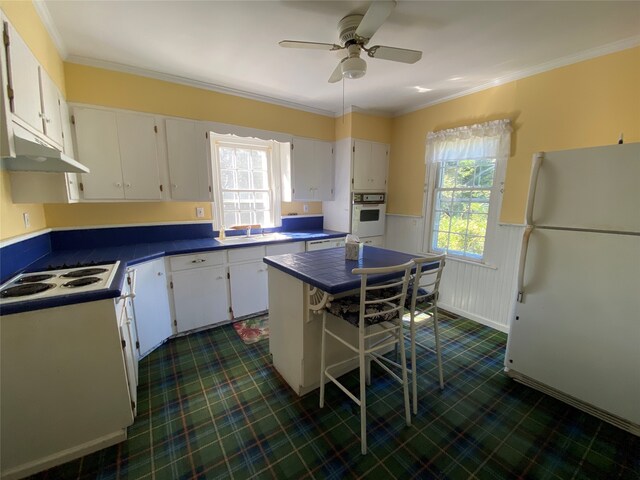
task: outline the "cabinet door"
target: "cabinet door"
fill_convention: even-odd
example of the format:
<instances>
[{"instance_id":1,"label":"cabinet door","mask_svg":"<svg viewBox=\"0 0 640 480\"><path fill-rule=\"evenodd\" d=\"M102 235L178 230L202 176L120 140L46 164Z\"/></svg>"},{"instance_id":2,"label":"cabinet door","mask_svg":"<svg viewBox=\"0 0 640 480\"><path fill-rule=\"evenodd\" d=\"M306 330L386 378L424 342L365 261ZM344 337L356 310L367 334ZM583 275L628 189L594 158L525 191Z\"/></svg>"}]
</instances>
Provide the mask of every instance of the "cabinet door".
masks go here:
<instances>
[{"instance_id":1,"label":"cabinet door","mask_svg":"<svg viewBox=\"0 0 640 480\"><path fill-rule=\"evenodd\" d=\"M124 199L121 164L118 141L118 133L115 112L81 108L74 109L78 160L90 169L90 174L82 174L85 199Z\"/></svg>"},{"instance_id":2,"label":"cabinet door","mask_svg":"<svg viewBox=\"0 0 640 480\"><path fill-rule=\"evenodd\" d=\"M42 94L43 117L44 123L44 133L53 141L63 147L63 134L60 107L60 94L55 84L43 68L40 68L40 82Z\"/></svg>"},{"instance_id":3,"label":"cabinet door","mask_svg":"<svg viewBox=\"0 0 640 480\"><path fill-rule=\"evenodd\" d=\"M9 73L14 96L12 103L12 112L18 117L39 132L43 132L43 126L39 77L39 64L27 45L13 28L9 27L10 44L9 48L10 58Z\"/></svg>"},{"instance_id":4,"label":"cabinet door","mask_svg":"<svg viewBox=\"0 0 640 480\"><path fill-rule=\"evenodd\" d=\"M293 199L297 201L314 200L314 187L317 181L316 173L315 154L315 141L304 138L293 138L293 147L291 159L293 167L292 170L292 181Z\"/></svg>"},{"instance_id":5,"label":"cabinet door","mask_svg":"<svg viewBox=\"0 0 640 480\"><path fill-rule=\"evenodd\" d=\"M205 136L205 131L200 128L198 123L193 121L173 119L166 119L167 150L169 169L171 199L176 200L210 201L212 195L210 189L211 184L209 162L207 152L208 142Z\"/></svg>"},{"instance_id":6,"label":"cabinet door","mask_svg":"<svg viewBox=\"0 0 640 480\"><path fill-rule=\"evenodd\" d=\"M386 144L372 143L371 148L371 155L369 171L370 185L368 188L379 191L386 191L386 185L388 165L388 147Z\"/></svg>"},{"instance_id":7,"label":"cabinet door","mask_svg":"<svg viewBox=\"0 0 640 480\"><path fill-rule=\"evenodd\" d=\"M153 261L134 266L135 273L134 288L135 296L133 300L134 313L139 346L140 357L144 356L165 340L172 335L172 329L164 262L163 258Z\"/></svg>"},{"instance_id":8,"label":"cabinet door","mask_svg":"<svg viewBox=\"0 0 640 480\"><path fill-rule=\"evenodd\" d=\"M60 101L60 114L62 131L63 139L63 152L68 156L75 159L75 154L73 144L71 121L68 105L65 100L61 98Z\"/></svg>"},{"instance_id":9,"label":"cabinet door","mask_svg":"<svg viewBox=\"0 0 640 480\"><path fill-rule=\"evenodd\" d=\"M117 120L117 130L120 156L122 165L122 172L125 198L136 200L154 200L161 199L159 167L156 138L156 129L155 120L152 116L118 112L116 116Z\"/></svg>"},{"instance_id":10,"label":"cabinet door","mask_svg":"<svg viewBox=\"0 0 640 480\"><path fill-rule=\"evenodd\" d=\"M226 273L224 267L195 268L172 273L174 302L177 327L179 333L225 321L229 319L229 311Z\"/></svg>"},{"instance_id":11,"label":"cabinet door","mask_svg":"<svg viewBox=\"0 0 640 480\"><path fill-rule=\"evenodd\" d=\"M372 151L372 146L370 142L355 140L353 144L353 159L352 186L353 190L367 190L371 188L370 175L370 162Z\"/></svg>"},{"instance_id":12,"label":"cabinet door","mask_svg":"<svg viewBox=\"0 0 640 480\"><path fill-rule=\"evenodd\" d=\"M229 266L231 295L231 302L234 318L237 318L263 311L268 310L268 279L266 270L266 266L262 261Z\"/></svg>"},{"instance_id":13,"label":"cabinet door","mask_svg":"<svg viewBox=\"0 0 640 480\"><path fill-rule=\"evenodd\" d=\"M316 166L315 194L313 199L317 200L333 200L334 184L334 164L333 145L331 142L317 141L315 144L315 153L314 157Z\"/></svg>"}]
</instances>

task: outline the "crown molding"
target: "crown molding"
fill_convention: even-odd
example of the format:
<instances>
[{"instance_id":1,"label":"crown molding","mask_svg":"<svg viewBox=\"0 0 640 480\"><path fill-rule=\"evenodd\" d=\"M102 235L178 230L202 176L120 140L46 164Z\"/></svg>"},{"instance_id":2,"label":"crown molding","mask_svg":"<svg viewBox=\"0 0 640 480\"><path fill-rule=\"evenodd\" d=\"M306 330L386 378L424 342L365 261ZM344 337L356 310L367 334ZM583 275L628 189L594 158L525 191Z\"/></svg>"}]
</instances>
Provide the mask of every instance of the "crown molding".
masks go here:
<instances>
[{"instance_id":1,"label":"crown molding","mask_svg":"<svg viewBox=\"0 0 640 480\"><path fill-rule=\"evenodd\" d=\"M122 64L85 57L70 55L66 61L72 63L126 73L188 86L249 99L293 109L330 117L334 117L335 112L327 110L316 108L282 99L275 98L228 87L175 75L140 68Z\"/></svg>"},{"instance_id":2,"label":"crown molding","mask_svg":"<svg viewBox=\"0 0 640 480\"><path fill-rule=\"evenodd\" d=\"M401 110L394 113L392 117L397 117L458 98L511 82L565 66L577 63L601 56L632 48L640 45L640 35L638 35L591 49L533 66L496 79L490 82L435 100L406 109Z\"/></svg>"},{"instance_id":3,"label":"crown molding","mask_svg":"<svg viewBox=\"0 0 640 480\"><path fill-rule=\"evenodd\" d=\"M45 27L57 50L63 61L67 59L68 55L68 51L57 28L56 27L52 17L44 0L33 0L33 4L37 13Z\"/></svg>"}]
</instances>

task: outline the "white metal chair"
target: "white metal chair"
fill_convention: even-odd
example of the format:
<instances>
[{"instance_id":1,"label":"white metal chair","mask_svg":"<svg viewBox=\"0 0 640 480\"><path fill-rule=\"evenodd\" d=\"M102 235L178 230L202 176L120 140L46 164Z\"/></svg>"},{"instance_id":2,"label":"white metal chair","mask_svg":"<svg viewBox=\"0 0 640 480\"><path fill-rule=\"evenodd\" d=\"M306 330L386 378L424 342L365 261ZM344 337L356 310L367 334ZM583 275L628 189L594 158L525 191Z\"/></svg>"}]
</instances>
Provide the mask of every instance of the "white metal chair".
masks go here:
<instances>
[{"instance_id":1,"label":"white metal chair","mask_svg":"<svg viewBox=\"0 0 640 480\"><path fill-rule=\"evenodd\" d=\"M366 421L366 388L368 377L368 363L373 360L403 385L406 425L411 426L411 418L409 402L408 383L402 318L406 299L407 289L413 261L401 265L376 268L357 268L352 270L353 274L361 275L360 295L352 295L334 300L323 310L321 350L320 407L324 407L325 381L327 377L349 396L360 407L361 437L361 454L367 454ZM352 394L329 370L352 361L356 358L359 362L360 392L359 398ZM358 328L358 343L357 347L327 327L327 311ZM358 355L345 360L325 366L326 333ZM383 356L378 352L392 349L395 345L399 345L401 356L400 366L402 373L402 379L384 363L396 364ZM369 275L401 273L402 278L382 286L369 283ZM386 340L373 345L372 339L386 335ZM395 287L387 296L380 293L384 288ZM372 331L368 328L376 325L380 326Z\"/></svg>"},{"instance_id":2,"label":"white metal chair","mask_svg":"<svg viewBox=\"0 0 640 480\"><path fill-rule=\"evenodd\" d=\"M434 350L422 343L416 341L417 333L417 326L416 317L420 314L430 314L433 324L435 341L435 352L437 361L440 388L444 389L444 382L442 364L441 347L439 333L437 300L439 295L439 287L443 270L446 262L446 254L414 258L413 261L417 267L410 281L405 305L410 312L410 321L409 325L410 337L413 413L417 415L417 369L416 346L433 352ZM424 263L438 263L438 267L427 270L423 270Z\"/></svg>"}]
</instances>

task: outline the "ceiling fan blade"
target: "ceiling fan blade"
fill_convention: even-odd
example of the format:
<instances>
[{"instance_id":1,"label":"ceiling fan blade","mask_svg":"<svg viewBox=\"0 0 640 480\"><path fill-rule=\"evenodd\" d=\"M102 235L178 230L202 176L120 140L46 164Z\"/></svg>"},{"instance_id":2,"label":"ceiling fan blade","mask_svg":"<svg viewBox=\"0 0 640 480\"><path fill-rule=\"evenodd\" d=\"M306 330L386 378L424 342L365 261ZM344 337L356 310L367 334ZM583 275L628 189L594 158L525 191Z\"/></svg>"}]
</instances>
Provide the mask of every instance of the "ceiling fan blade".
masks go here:
<instances>
[{"instance_id":1,"label":"ceiling fan blade","mask_svg":"<svg viewBox=\"0 0 640 480\"><path fill-rule=\"evenodd\" d=\"M374 1L371 4L356 30L355 34L360 37L367 39L371 38L390 15L396 5L396 0Z\"/></svg>"},{"instance_id":2,"label":"ceiling fan blade","mask_svg":"<svg viewBox=\"0 0 640 480\"><path fill-rule=\"evenodd\" d=\"M339 45L326 43L325 43L298 41L284 40L279 42L279 46L287 48L297 48L312 49L333 51L336 50L340 50L344 48Z\"/></svg>"},{"instance_id":3,"label":"ceiling fan blade","mask_svg":"<svg viewBox=\"0 0 640 480\"><path fill-rule=\"evenodd\" d=\"M338 64L331 75L328 80L329 83L335 83L340 81L343 77L341 68L342 62L343 60L338 63Z\"/></svg>"},{"instance_id":4,"label":"ceiling fan blade","mask_svg":"<svg viewBox=\"0 0 640 480\"><path fill-rule=\"evenodd\" d=\"M415 63L422 58L422 52L420 51L384 46L374 46L366 50L369 56L375 58L382 59L411 64Z\"/></svg>"}]
</instances>

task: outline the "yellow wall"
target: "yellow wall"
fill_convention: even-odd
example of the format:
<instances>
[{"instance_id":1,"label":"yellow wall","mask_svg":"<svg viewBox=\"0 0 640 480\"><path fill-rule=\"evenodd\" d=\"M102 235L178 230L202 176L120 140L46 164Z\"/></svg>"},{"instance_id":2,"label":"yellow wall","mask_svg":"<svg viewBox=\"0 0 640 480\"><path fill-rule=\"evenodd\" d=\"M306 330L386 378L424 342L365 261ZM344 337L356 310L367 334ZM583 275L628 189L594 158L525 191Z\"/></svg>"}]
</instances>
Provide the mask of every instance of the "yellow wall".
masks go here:
<instances>
[{"instance_id":1,"label":"yellow wall","mask_svg":"<svg viewBox=\"0 0 640 480\"><path fill-rule=\"evenodd\" d=\"M64 83L63 63L55 47L31 2L24 2L0 0L0 8L46 70L63 93L65 92ZM13 204L11 200L11 191L10 178L8 172L0 171L0 240L40 230L46 227L45 214L42 204ZM23 219L23 213L29 213L31 227L25 229Z\"/></svg>"},{"instance_id":2,"label":"yellow wall","mask_svg":"<svg viewBox=\"0 0 640 480\"><path fill-rule=\"evenodd\" d=\"M640 46L553 70L430 107L395 118L392 122L392 140L389 182L389 202L387 212L396 214L421 215L425 169L424 161L426 135L430 131L504 118L512 119L513 127L511 157L508 162L501 216L501 221L507 223L523 223L532 154L536 152L587 147L616 143L620 132L624 132L626 143L640 142Z\"/></svg>"},{"instance_id":3,"label":"yellow wall","mask_svg":"<svg viewBox=\"0 0 640 480\"><path fill-rule=\"evenodd\" d=\"M391 118L369 115L357 112L354 112L335 119L335 140L338 140L349 137L383 143L391 143L391 134L392 120Z\"/></svg>"}]
</instances>

